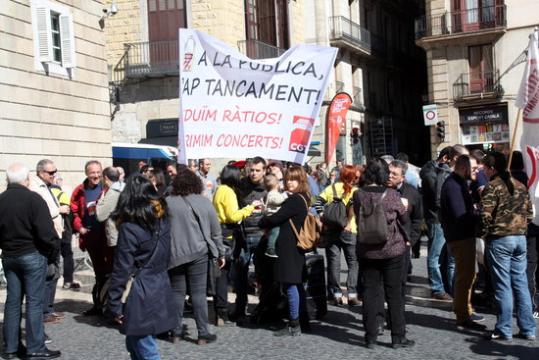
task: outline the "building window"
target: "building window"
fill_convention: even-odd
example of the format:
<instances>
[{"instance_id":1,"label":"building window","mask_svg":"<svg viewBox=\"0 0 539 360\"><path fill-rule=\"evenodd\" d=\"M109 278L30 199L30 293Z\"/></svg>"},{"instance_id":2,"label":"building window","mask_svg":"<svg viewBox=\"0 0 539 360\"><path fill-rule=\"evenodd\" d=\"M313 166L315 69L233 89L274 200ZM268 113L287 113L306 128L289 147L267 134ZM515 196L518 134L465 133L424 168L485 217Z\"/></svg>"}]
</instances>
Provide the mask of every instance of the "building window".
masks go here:
<instances>
[{"instance_id":1,"label":"building window","mask_svg":"<svg viewBox=\"0 0 539 360\"><path fill-rule=\"evenodd\" d=\"M178 28L185 28L186 26L185 0L148 0L148 17L149 39L150 42L170 41L178 41Z\"/></svg>"},{"instance_id":2,"label":"building window","mask_svg":"<svg viewBox=\"0 0 539 360\"><path fill-rule=\"evenodd\" d=\"M288 9L288 2L285 0L245 0L246 36L248 40L258 40L267 44L278 47L286 50L289 46L289 32Z\"/></svg>"},{"instance_id":3,"label":"building window","mask_svg":"<svg viewBox=\"0 0 539 360\"><path fill-rule=\"evenodd\" d=\"M492 87L494 83L495 79L493 55L493 49L491 44L486 45L472 46L469 47L469 85L471 93L478 93L492 91Z\"/></svg>"},{"instance_id":4,"label":"building window","mask_svg":"<svg viewBox=\"0 0 539 360\"><path fill-rule=\"evenodd\" d=\"M52 12L50 17L51 21L51 26L52 48L52 60L58 63L62 63L61 48L60 23L60 14Z\"/></svg>"},{"instance_id":5,"label":"building window","mask_svg":"<svg viewBox=\"0 0 539 360\"><path fill-rule=\"evenodd\" d=\"M32 0L31 6L32 10L32 24L34 35L35 63L36 69L49 73L71 76L71 72L75 65L75 46L73 26L73 19L68 7L60 5L47 0Z\"/></svg>"}]
</instances>

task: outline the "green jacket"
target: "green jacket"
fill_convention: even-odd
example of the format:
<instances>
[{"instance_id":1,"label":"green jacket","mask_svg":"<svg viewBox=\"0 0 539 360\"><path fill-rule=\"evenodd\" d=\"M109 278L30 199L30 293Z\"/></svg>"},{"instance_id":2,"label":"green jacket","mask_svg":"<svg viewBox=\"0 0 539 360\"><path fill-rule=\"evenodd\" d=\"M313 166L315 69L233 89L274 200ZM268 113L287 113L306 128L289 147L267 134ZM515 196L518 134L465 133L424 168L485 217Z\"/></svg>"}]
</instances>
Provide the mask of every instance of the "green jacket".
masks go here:
<instances>
[{"instance_id":1,"label":"green jacket","mask_svg":"<svg viewBox=\"0 0 539 360\"><path fill-rule=\"evenodd\" d=\"M513 181L514 187L514 191L513 195L510 194L504 182L500 177L496 177L487 184L482 193L481 206L482 234L484 238L501 237L513 235L525 235L529 224L533 217L532 206L528 192L525 186L517 181Z\"/></svg>"}]
</instances>

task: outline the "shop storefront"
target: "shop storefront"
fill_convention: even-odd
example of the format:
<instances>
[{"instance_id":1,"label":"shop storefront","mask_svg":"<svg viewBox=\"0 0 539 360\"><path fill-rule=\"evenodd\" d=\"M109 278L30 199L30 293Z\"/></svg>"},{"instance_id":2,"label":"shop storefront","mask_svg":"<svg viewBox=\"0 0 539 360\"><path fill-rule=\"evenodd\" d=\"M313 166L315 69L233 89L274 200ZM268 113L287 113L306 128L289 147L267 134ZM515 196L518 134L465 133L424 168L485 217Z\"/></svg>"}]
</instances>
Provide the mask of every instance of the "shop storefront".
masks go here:
<instances>
[{"instance_id":1,"label":"shop storefront","mask_svg":"<svg viewBox=\"0 0 539 360\"><path fill-rule=\"evenodd\" d=\"M484 106L469 108L459 108L459 118L462 144L470 149L495 150L505 152L509 152L510 133L507 104L503 104L483 105Z\"/></svg>"}]
</instances>

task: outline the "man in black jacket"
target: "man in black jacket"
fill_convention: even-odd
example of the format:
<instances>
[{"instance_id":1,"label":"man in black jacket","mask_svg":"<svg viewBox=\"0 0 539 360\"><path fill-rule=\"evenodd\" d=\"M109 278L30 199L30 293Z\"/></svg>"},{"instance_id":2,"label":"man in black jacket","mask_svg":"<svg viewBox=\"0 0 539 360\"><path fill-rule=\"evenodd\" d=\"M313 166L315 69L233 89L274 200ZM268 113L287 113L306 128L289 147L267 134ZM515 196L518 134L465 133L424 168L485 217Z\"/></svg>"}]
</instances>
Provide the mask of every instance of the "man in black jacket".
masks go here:
<instances>
[{"instance_id":1,"label":"man in black jacket","mask_svg":"<svg viewBox=\"0 0 539 360\"><path fill-rule=\"evenodd\" d=\"M20 331L22 297L26 295L26 351L25 358L29 359L36 358L42 359L60 357L60 351L49 351L44 344L44 330L42 314L47 266L47 259L56 257L60 244L60 240L54 227L47 204L38 194L29 190L28 169L21 164L12 164L7 170L8 185L7 190L0 195L0 247L2 251L2 262L7 282L7 296L4 313L3 335L5 346L3 357L9 359L23 355L19 337Z\"/></svg>"},{"instance_id":2,"label":"man in black jacket","mask_svg":"<svg viewBox=\"0 0 539 360\"><path fill-rule=\"evenodd\" d=\"M388 187L394 188L400 193L404 204L407 208L407 211L403 217L404 221L401 225L406 234L407 245L408 247L406 254L406 266L403 276L405 282L407 274L411 274L412 267L410 257L410 248L420 241L421 233L421 226L423 219L422 199L416 188L405 182L405 176L407 169L407 164L398 160L394 160L389 165L389 171L390 171Z\"/></svg>"},{"instance_id":3,"label":"man in black jacket","mask_svg":"<svg viewBox=\"0 0 539 360\"><path fill-rule=\"evenodd\" d=\"M457 326L470 329L484 330L485 326L475 322L485 319L481 316L474 314L471 303L471 298L475 274L476 255L475 246L476 227L479 222L479 216L474 211L473 200L467 182L469 180L473 180L477 172L477 163L475 159L466 155L462 155L457 159L454 171L443 184L441 191L441 200L440 219L448 246L455 260L455 275L453 309L456 315Z\"/></svg>"},{"instance_id":4,"label":"man in black jacket","mask_svg":"<svg viewBox=\"0 0 539 360\"><path fill-rule=\"evenodd\" d=\"M422 183L423 206L425 219L428 229L428 247L427 264L429 280L433 299L451 301L451 297L445 290L440 267L440 255L445 244L444 234L438 218L438 214L440 207L440 194L442 185L446 178L451 174L451 166L457 154L453 147L449 146L442 149L437 160L431 161L424 165L420 172ZM446 266L443 270L447 275L449 285L452 282L450 269Z\"/></svg>"},{"instance_id":5,"label":"man in black jacket","mask_svg":"<svg viewBox=\"0 0 539 360\"><path fill-rule=\"evenodd\" d=\"M246 309L248 302L247 292L248 288L248 272L250 262L259 244L264 231L258 227L258 222L264 216L260 210L267 192L264 185L264 177L266 170L266 161L260 157L254 157L250 162L248 176L242 179L240 184L239 205L242 207L253 204L258 207L253 214L244 220L242 226L242 230L236 233L236 246L240 249L234 253L238 255L236 279L236 296L235 309L233 314L233 318L242 318L246 313Z\"/></svg>"}]
</instances>

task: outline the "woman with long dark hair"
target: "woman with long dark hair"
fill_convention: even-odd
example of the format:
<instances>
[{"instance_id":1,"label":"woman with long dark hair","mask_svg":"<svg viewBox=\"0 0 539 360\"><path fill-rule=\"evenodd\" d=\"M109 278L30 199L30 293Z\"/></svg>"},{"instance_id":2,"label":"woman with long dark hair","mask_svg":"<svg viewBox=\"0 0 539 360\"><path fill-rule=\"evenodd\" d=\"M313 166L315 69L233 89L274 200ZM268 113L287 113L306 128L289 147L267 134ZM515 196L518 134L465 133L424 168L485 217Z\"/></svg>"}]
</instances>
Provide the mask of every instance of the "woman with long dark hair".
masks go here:
<instances>
[{"instance_id":1,"label":"woman with long dark hair","mask_svg":"<svg viewBox=\"0 0 539 360\"><path fill-rule=\"evenodd\" d=\"M327 238L326 254L327 262L327 273L328 283L327 285L328 297L334 305L343 305L343 296L340 284L341 262L341 252L343 250L348 269L347 280L347 293L348 305L353 306L360 305L357 288L358 282L359 265L356 252L357 234L357 227L353 213L349 214L347 211L348 222L345 228L325 227L323 236ZM353 166L347 165L342 168L340 174L339 181L325 188L319 195L314 204L315 209L321 216L323 222L325 205L333 202L334 198L341 199L347 209L350 208L353 193L358 189L355 186L358 180L357 176L358 170Z\"/></svg>"},{"instance_id":2,"label":"woman with long dark hair","mask_svg":"<svg viewBox=\"0 0 539 360\"><path fill-rule=\"evenodd\" d=\"M113 216L119 227L119 234L110 286L108 307L115 320L120 324L120 332L126 335L126 346L133 360L149 359L154 360L160 358L155 336L174 328L176 323L172 293L167 271L170 254L170 227L166 214L166 203L159 198L155 188L144 175L135 175L128 179L125 188L120 196L116 210ZM129 281L134 275L134 281Z\"/></svg>"},{"instance_id":3,"label":"woman with long dark hair","mask_svg":"<svg viewBox=\"0 0 539 360\"><path fill-rule=\"evenodd\" d=\"M211 202L202 194L203 186L199 177L186 166L178 166L178 171L172 183L172 193L166 199L171 227L171 252L169 273L178 312L176 316L178 324L173 334L173 341L176 341L181 334L184 303L188 283L193 306L193 310L198 333L197 343L201 345L215 341L217 337L209 332L208 325L208 313L206 293L207 289L208 261L216 261L221 269L225 264L225 249L223 245L220 225Z\"/></svg>"},{"instance_id":4,"label":"woman with long dark hair","mask_svg":"<svg viewBox=\"0 0 539 360\"><path fill-rule=\"evenodd\" d=\"M486 246L486 252L495 294L495 300L498 308L497 321L491 337L495 339L511 340L513 335L512 329L513 297L516 302L517 323L520 329L520 336L530 340L535 340L536 325L532 311L532 304L527 282L526 269L527 260L526 233L528 224L532 221L532 206L527 189L523 184L513 179L507 169L507 162L504 154L497 152L487 154L484 164L485 173L490 179L482 194L481 207L481 217Z\"/></svg>"},{"instance_id":5,"label":"woman with long dark hair","mask_svg":"<svg viewBox=\"0 0 539 360\"><path fill-rule=\"evenodd\" d=\"M271 228L279 226L279 234L276 244L277 257L274 264L274 279L283 285L288 300L289 310L289 320L288 327L275 334L278 336L288 335L296 336L301 334L300 323L300 313L306 314L306 298L303 283L303 272L305 264L305 253L297 247L297 239L293 230L291 221L299 232L306 218L309 208L310 196L306 173L301 166L293 165L287 171L284 178L286 190L291 194L278 211L272 215L261 219L258 225L262 228Z\"/></svg>"},{"instance_id":6,"label":"woman with long dark hair","mask_svg":"<svg viewBox=\"0 0 539 360\"><path fill-rule=\"evenodd\" d=\"M252 204L239 209L237 193L240 184L241 172L239 168L231 165L226 165L222 170L220 176L220 184L217 188L213 200L213 204L222 228L223 240L230 261L231 260L234 243L233 233L238 228L238 224L253 213L255 208ZM216 313L216 326L231 325L228 315L228 274L230 270L230 263L228 260L226 266L221 269L220 276L216 279L215 284L214 308Z\"/></svg>"},{"instance_id":7,"label":"woman with long dark hair","mask_svg":"<svg viewBox=\"0 0 539 360\"><path fill-rule=\"evenodd\" d=\"M401 293L402 289L402 282L401 278L405 259L406 241L398 226L397 221L406 211L398 191L386 187L389 177L389 170L388 165L383 159L370 159L362 176L363 186L354 193L353 200L354 210L358 224L358 246L363 284L363 321L365 329L366 347L373 348L376 344L379 328L383 324L379 314L384 307L384 293L385 300L388 304L388 314L391 331L392 347L396 348L413 346L415 343L405 337L404 300ZM366 229L367 214L375 214L375 208L381 205L382 213L386 221L386 236L380 241L375 242L371 238L373 229Z\"/></svg>"}]
</instances>

